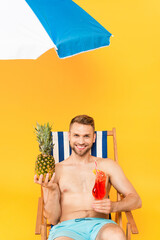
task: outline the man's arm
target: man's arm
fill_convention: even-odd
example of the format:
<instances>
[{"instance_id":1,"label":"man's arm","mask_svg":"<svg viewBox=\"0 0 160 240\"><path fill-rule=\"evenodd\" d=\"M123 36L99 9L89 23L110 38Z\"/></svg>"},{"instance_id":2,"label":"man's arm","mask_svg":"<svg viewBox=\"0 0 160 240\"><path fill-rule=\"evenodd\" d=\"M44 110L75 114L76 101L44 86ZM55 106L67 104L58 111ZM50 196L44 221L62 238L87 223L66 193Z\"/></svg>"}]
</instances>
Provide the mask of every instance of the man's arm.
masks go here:
<instances>
[{"instance_id":1,"label":"man's arm","mask_svg":"<svg viewBox=\"0 0 160 240\"><path fill-rule=\"evenodd\" d=\"M49 221L50 223L54 225L57 224L60 218L61 213L60 200L60 191L58 185L56 181L55 172L49 182L48 179L49 175L47 173L45 180L44 178L44 182L42 182L43 178L43 175L40 176L39 180L38 180L36 175L35 174L34 181L34 182L41 185L43 189L44 199L44 212L45 216Z\"/></svg>"},{"instance_id":2,"label":"man's arm","mask_svg":"<svg viewBox=\"0 0 160 240\"><path fill-rule=\"evenodd\" d=\"M98 212L107 213L113 212L128 211L139 208L142 206L142 202L140 197L132 185L126 177L122 170L120 166L112 160L108 159L107 168L107 173L109 173L111 183L114 187L119 193L123 194L124 197L125 198L120 201L115 202L111 202L110 199L96 200L95 200L93 204L93 208Z\"/></svg>"}]
</instances>

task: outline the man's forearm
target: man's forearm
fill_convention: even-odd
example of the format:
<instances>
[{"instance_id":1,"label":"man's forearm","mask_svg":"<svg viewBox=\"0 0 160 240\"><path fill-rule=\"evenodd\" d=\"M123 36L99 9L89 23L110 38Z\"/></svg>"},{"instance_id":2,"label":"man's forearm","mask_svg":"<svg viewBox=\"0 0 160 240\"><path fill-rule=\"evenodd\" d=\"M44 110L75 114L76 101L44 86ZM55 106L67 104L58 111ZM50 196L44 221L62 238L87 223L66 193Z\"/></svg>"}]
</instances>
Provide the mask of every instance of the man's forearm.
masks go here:
<instances>
[{"instance_id":1,"label":"man's forearm","mask_svg":"<svg viewBox=\"0 0 160 240\"><path fill-rule=\"evenodd\" d=\"M58 190L57 189L53 191L49 191L48 194L46 202L44 205L44 211L45 215L49 221L50 223L54 225L58 223L61 213L60 200L60 195Z\"/></svg>"},{"instance_id":2,"label":"man's forearm","mask_svg":"<svg viewBox=\"0 0 160 240\"><path fill-rule=\"evenodd\" d=\"M130 211L141 207L142 206L142 202L138 194L128 194L125 198L120 201L114 202L112 202L112 212L128 211Z\"/></svg>"}]
</instances>

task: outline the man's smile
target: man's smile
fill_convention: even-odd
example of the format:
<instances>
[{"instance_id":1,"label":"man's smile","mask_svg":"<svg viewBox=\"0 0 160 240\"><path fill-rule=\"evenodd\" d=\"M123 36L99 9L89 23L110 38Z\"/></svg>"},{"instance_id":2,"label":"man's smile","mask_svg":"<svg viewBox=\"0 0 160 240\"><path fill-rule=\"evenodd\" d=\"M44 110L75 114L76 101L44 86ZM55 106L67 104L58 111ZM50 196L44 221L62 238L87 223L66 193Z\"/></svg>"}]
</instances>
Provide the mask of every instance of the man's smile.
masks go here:
<instances>
[{"instance_id":1,"label":"man's smile","mask_svg":"<svg viewBox=\"0 0 160 240\"><path fill-rule=\"evenodd\" d=\"M82 150L86 148L86 146L75 145L77 149L78 148L80 150Z\"/></svg>"}]
</instances>

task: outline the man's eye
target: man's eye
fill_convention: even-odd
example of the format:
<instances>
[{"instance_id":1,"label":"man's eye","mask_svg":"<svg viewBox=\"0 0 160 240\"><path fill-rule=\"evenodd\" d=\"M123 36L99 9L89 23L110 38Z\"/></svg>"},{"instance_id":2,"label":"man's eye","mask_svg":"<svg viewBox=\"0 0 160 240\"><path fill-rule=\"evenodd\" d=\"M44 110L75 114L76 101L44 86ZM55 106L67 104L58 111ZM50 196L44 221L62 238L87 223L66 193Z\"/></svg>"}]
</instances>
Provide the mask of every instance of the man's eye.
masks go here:
<instances>
[{"instance_id":1,"label":"man's eye","mask_svg":"<svg viewBox=\"0 0 160 240\"><path fill-rule=\"evenodd\" d=\"M79 136L77 135L79 134L74 134L75 137Z\"/></svg>"},{"instance_id":2,"label":"man's eye","mask_svg":"<svg viewBox=\"0 0 160 240\"><path fill-rule=\"evenodd\" d=\"M90 137L88 136L90 135L85 135L86 138Z\"/></svg>"}]
</instances>

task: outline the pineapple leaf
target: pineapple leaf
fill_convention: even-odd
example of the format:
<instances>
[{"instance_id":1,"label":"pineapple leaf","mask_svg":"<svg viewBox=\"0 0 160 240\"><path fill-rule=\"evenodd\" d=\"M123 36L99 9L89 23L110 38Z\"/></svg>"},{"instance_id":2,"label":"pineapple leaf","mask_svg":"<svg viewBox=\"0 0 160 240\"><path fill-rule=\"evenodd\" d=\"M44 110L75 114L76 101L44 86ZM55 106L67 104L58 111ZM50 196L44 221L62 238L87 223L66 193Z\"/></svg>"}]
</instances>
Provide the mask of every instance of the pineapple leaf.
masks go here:
<instances>
[{"instance_id":1,"label":"pineapple leaf","mask_svg":"<svg viewBox=\"0 0 160 240\"><path fill-rule=\"evenodd\" d=\"M54 143L53 145L52 133L51 135L52 126L49 125L49 123L42 125L40 125L37 121L37 125L38 126L34 127L36 136L37 136L37 140L39 144L39 150L43 153L41 154L46 154L46 155L50 154L52 149L53 149Z\"/></svg>"}]
</instances>

